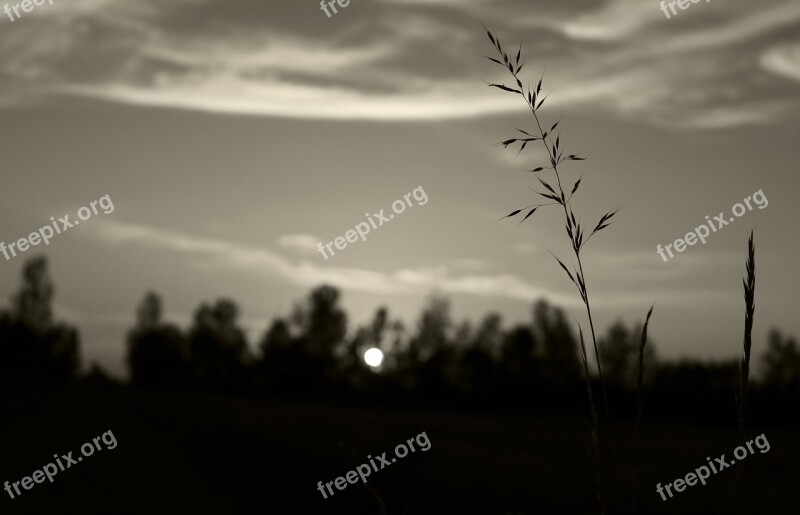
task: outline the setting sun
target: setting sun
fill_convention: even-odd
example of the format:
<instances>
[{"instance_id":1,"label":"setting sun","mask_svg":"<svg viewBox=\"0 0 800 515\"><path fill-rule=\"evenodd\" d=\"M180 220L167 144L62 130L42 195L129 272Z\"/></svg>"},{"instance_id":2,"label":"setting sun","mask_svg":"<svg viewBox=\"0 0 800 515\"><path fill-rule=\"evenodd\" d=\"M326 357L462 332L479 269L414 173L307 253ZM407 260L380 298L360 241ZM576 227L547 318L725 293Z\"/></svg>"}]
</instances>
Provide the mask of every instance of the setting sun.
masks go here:
<instances>
[{"instance_id":1,"label":"setting sun","mask_svg":"<svg viewBox=\"0 0 800 515\"><path fill-rule=\"evenodd\" d=\"M372 367L376 367L380 366L383 360L383 352L379 349L374 347L367 350L364 355L364 360L366 364Z\"/></svg>"}]
</instances>

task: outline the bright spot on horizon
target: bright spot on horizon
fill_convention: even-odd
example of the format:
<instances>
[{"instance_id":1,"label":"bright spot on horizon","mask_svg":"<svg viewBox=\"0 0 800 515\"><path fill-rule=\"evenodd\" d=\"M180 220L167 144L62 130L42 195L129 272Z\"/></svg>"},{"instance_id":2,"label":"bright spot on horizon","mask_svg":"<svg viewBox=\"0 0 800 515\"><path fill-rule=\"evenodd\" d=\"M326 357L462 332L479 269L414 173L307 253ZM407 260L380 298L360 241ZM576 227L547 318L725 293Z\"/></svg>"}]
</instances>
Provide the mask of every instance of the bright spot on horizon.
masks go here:
<instances>
[{"instance_id":1,"label":"bright spot on horizon","mask_svg":"<svg viewBox=\"0 0 800 515\"><path fill-rule=\"evenodd\" d=\"M367 350L364 355L364 360L366 364L372 367L376 367L380 366L383 360L383 352L379 349L374 347Z\"/></svg>"}]
</instances>

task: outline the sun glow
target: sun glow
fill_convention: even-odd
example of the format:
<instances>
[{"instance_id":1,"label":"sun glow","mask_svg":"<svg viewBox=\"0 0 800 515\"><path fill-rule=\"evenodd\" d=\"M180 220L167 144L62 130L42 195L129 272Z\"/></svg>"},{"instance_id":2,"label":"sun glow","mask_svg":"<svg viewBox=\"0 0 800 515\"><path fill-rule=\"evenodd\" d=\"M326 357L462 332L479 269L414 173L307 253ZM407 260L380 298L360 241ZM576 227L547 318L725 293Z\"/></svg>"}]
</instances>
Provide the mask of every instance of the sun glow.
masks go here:
<instances>
[{"instance_id":1,"label":"sun glow","mask_svg":"<svg viewBox=\"0 0 800 515\"><path fill-rule=\"evenodd\" d=\"M383 352L379 349L374 347L367 350L364 355L364 360L366 364L372 367L376 367L380 366L382 362L384 357Z\"/></svg>"}]
</instances>

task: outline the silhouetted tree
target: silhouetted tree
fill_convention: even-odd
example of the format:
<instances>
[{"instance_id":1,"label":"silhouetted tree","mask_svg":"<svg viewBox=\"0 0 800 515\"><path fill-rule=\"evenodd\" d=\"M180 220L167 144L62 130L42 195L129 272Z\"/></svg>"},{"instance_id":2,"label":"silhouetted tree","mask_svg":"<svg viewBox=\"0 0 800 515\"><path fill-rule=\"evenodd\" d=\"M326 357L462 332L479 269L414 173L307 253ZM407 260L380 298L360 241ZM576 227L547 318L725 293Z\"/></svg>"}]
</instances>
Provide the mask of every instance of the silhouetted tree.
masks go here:
<instances>
[{"instance_id":1,"label":"silhouetted tree","mask_svg":"<svg viewBox=\"0 0 800 515\"><path fill-rule=\"evenodd\" d=\"M502 320L500 314L490 313L485 316L474 335L467 348L463 350L460 361L457 390L484 400L492 397L495 392L495 356L499 356L504 338L502 330Z\"/></svg>"},{"instance_id":2,"label":"silhouetted tree","mask_svg":"<svg viewBox=\"0 0 800 515\"><path fill-rule=\"evenodd\" d=\"M54 294L54 288L48 272L46 258L41 256L32 258L26 262L23 268L23 283L19 291L14 297L15 312L19 322L35 330L46 330L52 322L52 301Z\"/></svg>"},{"instance_id":3,"label":"silhouetted tree","mask_svg":"<svg viewBox=\"0 0 800 515\"><path fill-rule=\"evenodd\" d=\"M261 354L258 364L259 384L270 392L291 393L296 385L302 379L302 370L305 360L302 352L296 344L296 339L292 336L289 322L281 318L277 318L272 321L270 326L264 335L259 346Z\"/></svg>"},{"instance_id":4,"label":"silhouetted tree","mask_svg":"<svg viewBox=\"0 0 800 515\"><path fill-rule=\"evenodd\" d=\"M304 351L311 356L328 359L332 357L336 348L340 345L346 335L347 327L347 316L338 304L340 295L339 291L333 287L325 285L312 291L306 308L297 309L294 316L296 323L300 330L301 345Z\"/></svg>"},{"instance_id":5,"label":"silhouetted tree","mask_svg":"<svg viewBox=\"0 0 800 515\"><path fill-rule=\"evenodd\" d=\"M500 353L500 382L507 395L514 397L521 397L529 394L534 385L541 382L541 360L538 356L539 352L532 331L528 326L518 325L505 334Z\"/></svg>"},{"instance_id":6,"label":"silhouetted tree","mask_svg":"<svg viewBox=\"0 0 800 515\"><path fill-rule=\"evenodd\" d=\"M191 360L194 378L200 386L216 389L238 389L244 386L248 381L246 362L249 356L244 333L237 325L238 309L233 300L219 299L214 306L203 303L195 313L194 324L189 333Z\"/></svg>"},{"instance_id":7,"label":"silhouetted tree","mask_svg":"<svg viewBox=\"0 0 800 515\"><path fill-rule=\"evenodd\" d=\"M291 334L289 323L283 319L278 318L273 320L270 327L266 333L260 347L263 353L271 352L276 349L281 349L283 350L291 348L294 341Z\"/></svg>"},{"instance_id":8,"label":"silhouetted tree","mask_svg":"<svg viewBox=\"0 0 800 515\"><path fill-rule=\"evenodd\" d=\"M67 324L54 322L52 312L52 302L54 294L54 288L48 272L46 257L38 256L28 260L23 266L23 283L18 293L12 297L12 306L9 312L0 313L0 371L50 375L57 378L71 378L75 376L80 365L79 339L77 330Z\"/></svg>"},{"instance_id":9,"label":"silhouetted tree","mask_svg":"<svg viewBox=\"0 0 800 515\"><path fill-rule=\"evenodd\" d=\"M488 354L493 357L499 356L504 338L504 334L502 330L502 317L497 313L489 313L483 319L477 329L473 343L473 346L480 348Z\"/></svg>"},{"instance_id":10,"label":"silhouetted tree","mask_svg":"<svg viewBox=\"0 0 800 515\"><path fill-rule=\"evenodd\" d=\"M298 393L321 392L326 391L326 387L336 382L335 351L340 348L347 332L347 316L339 305L339 291L334 287L323 285L313 290L304 304L296 305L290 319L296 336L289 337L291 327L283 322L279 325L274 324L270 331L280 331L265 337L261 346L266 352L263 357L264 366L270 371L272 366L267 360L284 360L287 367L287 374L280 374L289 382L293 383L293 389ZM273 343L279 336L285 347L273 347ZM285 344L290 344L290 350L286 350ZM272 379L267 382L275 383Z\"/></svg>"},{"instance_id":11,"label":"silhouetted tree","mask_svg":"<svg viewBox=\"0 0 800 515\"><path fill-rule=\"evenodd\" d=\"M534 318L533 331L536 340L541 343L542 380L546 383L557 388L565 387L574 383L579 380L580 367L578 356L578 344L570 325L567 321L564 311L560 308L551 306L546 300L539 300L534 304L533 313Z\"/></svg>"},{"instance_id":12,"label":"silhouetted tree","mask_svg":"<svg viewBox=\"0 0 800 515\"><path fill-rule=\"evenodd\" d=\"M767 348L762 357L764 366L763 383L767 389L780 391L790 395L800 396L800 349L793 337L785 337L778 329L774 329L769 332Z\"/></svg>"},{"instance_id":13,"label":"silhouetted tree","mask_svg":"<svg viewBox=\"0 0 800 515\"><path fill-rule=\"evenodd\" d=\"M417 332L410 340L407 350L399 357L399 366L402 373L401 378L404 388L423 391L428 395L436 396L444 392L447 388L448 381L445 376L445 368L447 364L454 356L454 351L449 339L452 328L452 321L450 317L450 304L448 299L438 296L432 296L420 315Z\"/></svg>"},{"instance_id":14,"label":"silhouetted tree","mask_svg":"<svg viewBox=\"0 0 800 515\"><path fill-rule=\"evenodd\" d=\"M453 324L450 315L450 303L448 299L440 296L433 296L428 301L427 305L420 314L417 333L410 341L409 354L419 361L423 363L437 353L448 347L450 333Z\"/></svg>"},{"instance_id":15,"label":"silhouetted tree","mask_svg":"<svg viewBox=\"0 0 800 515\"><path fill-rule=\"evenodd\" d=\"M456 348L466 348L471 345L474 339L474 330L472 324L469 320L464 320L455 328L452 343Z\"/></svg>"},{"instance_id":16,"label":"silhouetted tree","mask_svg":"<svg viewBox=\"0 0 800 515\"><path fill-rule=\"evenodd\" d=\"M610 326L605 336L600 338L598 342L598 347L604 374L609 384L629 388L635 388L638 371L638 349L640 344L642 328L641 324L629 330L623 321L619 320ZM655 343L651 340L644 348L644 361L645 379L653 377L649 373L656 363Z\"/></svg>"},{"instance_id":17,"label":"silhouetted tree","mask_svg":"<svg viewBox=\"0 0 800 515\"><path fill-rule=\"evenodd\" d=\"M342 345L337 353L341 362L347 369L355 363L363 362L363 355L366 350L372 347L380 348L389 324L388 311L385 307L380 307L376 311L374 316L370 323L357 329L354 337L343 341Z\"/></svg>"},{"instance_id":18,"label":"silhouetted tree","mask_svg":"<svg viewBox=\"0 0 800 515\"><path fill-rule=\"evenodd\" d=\"M391 381L394 386L399 385L398 375L400 372L401 363L404 355L408 348L409 344L406 334L406 330L402 321L389 318L387 313L387 322L381 335L380 347L384 354L384 359L381 371L381 375L387 378L387 382Z\"/></svg>"},{"instance_id":19,"label":"silhouetted tree","mask_svg":"<svg viewBox=\"0 0 800 515\"><path fill-rule=\"evenodd\" d=\"M388 310L384 307L379 307L370 324L358 328L353 337L345 340L337 352L338 364L337 368L341 376L348 386L357 389L364 389L373 377L375 373L364 362L364 354L370 348L378 348L383 352L388 351L381 346L390 323L388 315Z\"/></svg>"},{"instance_id":20,"label":"silhouetted tree","mask_svg":"<svg viewBox=\"0 0 800 515\"><path fill-rule=\"evenodd\" d=\"M152 292L148 292L137 310L137 326L128 333L128 364L132 383L138 386L155 387L183 387L189 384L191 377L190 355L187 341L176 326L162 322L162 303L160 297Z\"/></svg>"}]
</instances>

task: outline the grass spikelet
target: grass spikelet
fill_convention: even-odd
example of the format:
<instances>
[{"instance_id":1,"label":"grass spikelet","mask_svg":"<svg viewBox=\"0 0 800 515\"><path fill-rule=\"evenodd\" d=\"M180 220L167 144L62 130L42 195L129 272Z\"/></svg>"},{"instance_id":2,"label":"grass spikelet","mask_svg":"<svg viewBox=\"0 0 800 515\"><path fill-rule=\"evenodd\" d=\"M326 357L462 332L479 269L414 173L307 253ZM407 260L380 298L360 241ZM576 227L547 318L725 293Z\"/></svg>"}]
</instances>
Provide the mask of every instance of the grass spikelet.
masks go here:
<instances>
[{"instance_id":1,"label":"grass spikelet","mask_svg":"<svg viewBox=\"0 0 800 515\"><path fill-rule=\"evenodd\" d=\"M743 342L743 355L741 361L741 382L738 396L738 418L740 435L740 439L743 443L745 438L746 398L749 380L750 364L750 359L752 343L752 331L754 318L755 304L755 250L754 245L753 232L751 232L748 242L748 257L746 263L746 269L747 277L743 279L743 283L745 303L745 318Z\"/></svg>"},{"instance_id":2,"label":"grass spikelet","mask_svg":"<svg viewBox=\"0 0 800 515\"><path fill-rule=\"evenodd\" d=\"M636 502L639 479L639 434L643 411L643 388L644 366L644 351L647 341L647 334L649 323L654 307L652 305L646 316L645 322L643 326L640 344L638 348L638 369L636 399L636 414L634 426L633 446L634 448L634 462L632 476L631 511L632 515L636 514Z\"/></svg>"},{"instance_id":3,"label":"grass spikelet","mask_svg":"<svg viewBox=\"0 0 800 515\"><path fill-rule=\"evenodd\" d=\"M746 404L750 370L750 359L752 343L752 332L755 308L755 252L753 231L751 231L748 243L748 255L746 263L746 271L747 277L743 279L743 284L745 304L745 319L743 341L743 355L741 361L741 382L736 396L738 421L739 443L744 446L746 438ZM740 485L737 489L737 496L742 496L742 483L743 465L740 460L737 464L737 481ZM737 502L737 509L742 505Z\"/></svg>"},{"instance_id":4,"label":"grass spikelet","mask_svg":"<svg viewBox=\"0 0 800 515\"><path fill-rule=\"evenodd\" d=\"M562 260L556 257L558 263L578 289L586 310L604 406L612 447L612 452L620 489L620 502L625 505L620 470L616 454L616 447L607 394L600 358L585 274L582 265L581 251L592 236L610 225L618 209L613 209L602 216L589 235L582 224L580 217L576 217L570 203L581 182L580 178L573 184L568 196L562 185L562 175L559 166L566 161L581 161L587 159L571 153L564 158L564 144L560 137L560 132L554 133L560 122L555 122L548 131L543 128L540 112L549 94L542 95L544 71L535 88L524 88L525 82L518 75L521 67L517 64L522 55L521 46L514 64L509 62L508 55L503 49L498 36L484 26L491 42L502 60L490 58L494 63L504 63L512 80L511 85L499 83L486 83L490 86L506 93L520 96L533 116L536 126L529 130L515 129L528 138L511 138L500 143L506 147L516 143L520 144L518 155L525 149L528 142L541 141L548 154L549 164L529 170L535 173L552 170L552 178L548 181L537 175L537 179L547 192L535 192L540 196L554 202L537 205L537 207L560 206L563 213L566 233L571 243L575 261L574 275ZM517 216L522 210L516 210L505 218Z\"/></svg>"}]
</instances>

